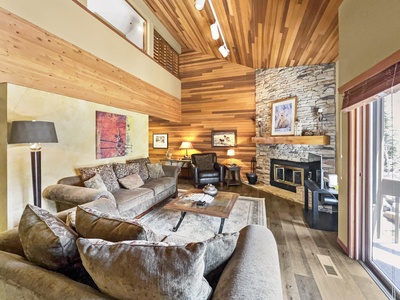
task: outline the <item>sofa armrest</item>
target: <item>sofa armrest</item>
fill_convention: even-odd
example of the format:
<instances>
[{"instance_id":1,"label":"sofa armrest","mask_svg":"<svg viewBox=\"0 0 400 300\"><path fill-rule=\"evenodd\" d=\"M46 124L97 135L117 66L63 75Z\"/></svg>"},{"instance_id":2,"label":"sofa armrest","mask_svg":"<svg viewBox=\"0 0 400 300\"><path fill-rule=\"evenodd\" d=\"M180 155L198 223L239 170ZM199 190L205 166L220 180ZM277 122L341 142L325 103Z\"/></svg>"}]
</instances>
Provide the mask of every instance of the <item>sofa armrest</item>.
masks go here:
<instances>
[{"instance_id":1,"label":"sofa armrest","mask_svg":"<svg viewBox=\"0 0 400 300\"><path fill-rule=\"evenodd\" d=\"M83 187L73 186L61 184L49 185L42 194L45 199L51 200L75 206L100 199L101 198L108 198L116 207L116 202L114 196L108 191L104 191Z\"/></svg>"},{"instance_id":2,"label":"sofa armrest","mask_svg":"<svg viewBox=\"0 0 400 300\"><path fill-rule=\"evenodd\" d=\"M11 253L17 254L23 257L25 256L19 236L18 227L0 233L0 250L3 251Z\"/></svg>"},{"instance_id":3,"label":"sofa armrest","mask_svg":"<svg viewBox=\"0 0 400 300\"><path fill-rule=\"evenodd\" d=\"M167 165L163 165L162 167L165 174L165 176L170 177L175 177L173 178L177 179L179 174L181 171L181 167L177 166Z\"/></svg>"},{"instance_id":4,"label":"sofa armrest","mask_svg":"<svg viewBox=\"0 0 400 300\"><path fill-rule=\"evenodd\" d=\"M234 252L227 264L219 280L212 299L214 300L251 299L259 299L262 294L262 299L270 299L277 300L283 298L282 293L281 279L279 259L276 242L270 230L266 227L258 225L248 225L240 231L238 242Z\"/></svg>"}]
</instances>

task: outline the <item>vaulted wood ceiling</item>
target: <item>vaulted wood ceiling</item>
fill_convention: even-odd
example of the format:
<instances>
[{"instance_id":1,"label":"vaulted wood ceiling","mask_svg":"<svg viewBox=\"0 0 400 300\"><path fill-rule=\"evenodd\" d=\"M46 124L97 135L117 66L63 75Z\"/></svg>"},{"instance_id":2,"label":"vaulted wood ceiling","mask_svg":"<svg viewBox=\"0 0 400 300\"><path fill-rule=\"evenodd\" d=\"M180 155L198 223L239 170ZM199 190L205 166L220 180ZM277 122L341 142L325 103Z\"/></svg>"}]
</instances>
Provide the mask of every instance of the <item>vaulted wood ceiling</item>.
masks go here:
<instances>
[{"instance_id":1,"label":"vaulted wood ceiling","mask_svg":"<svg viewBox=\"0 0 400 300\"><path fill-rule=\"evenodd\" d=\"M343 0L214 0L213 4L223 32L230 54L226 59L232 62L253 68L269 68L329 63L335 61L338 56L338 9ZM182 53L194 51L220 58L222 57L217 48L222 44L221 39L215 41L211 38L210 25L215 22L207 0L203 11L197 11L194 6L194 0L170 0L166 1L152 0L144 0L175 38L182 45Z\"/></svg>"}]
</instances>

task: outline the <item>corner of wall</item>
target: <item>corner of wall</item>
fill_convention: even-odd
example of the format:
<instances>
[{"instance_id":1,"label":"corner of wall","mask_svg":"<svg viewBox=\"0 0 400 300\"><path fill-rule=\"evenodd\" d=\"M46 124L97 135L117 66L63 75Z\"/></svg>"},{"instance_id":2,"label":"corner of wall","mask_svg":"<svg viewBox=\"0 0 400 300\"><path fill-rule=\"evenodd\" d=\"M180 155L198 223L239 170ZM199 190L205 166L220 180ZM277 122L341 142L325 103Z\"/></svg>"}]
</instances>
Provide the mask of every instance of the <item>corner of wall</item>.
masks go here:
<instances>
[{"instance_id":1,"label":"corner of wall","mask_svg":"<svg viewBox=\"0 0 400 300\"><path fill-rule=\"evenodd\" d=\"M7 83L0 83L0 138L2 142L0 144L0 159L3 163L1 165L0 172L0 228L0 232L7 230L8 225L8 221L7 214L8 216L7 193L7 163L4 162L7 162L7 135L8 131L7 120Z\"/></svg>"}]
</instances>

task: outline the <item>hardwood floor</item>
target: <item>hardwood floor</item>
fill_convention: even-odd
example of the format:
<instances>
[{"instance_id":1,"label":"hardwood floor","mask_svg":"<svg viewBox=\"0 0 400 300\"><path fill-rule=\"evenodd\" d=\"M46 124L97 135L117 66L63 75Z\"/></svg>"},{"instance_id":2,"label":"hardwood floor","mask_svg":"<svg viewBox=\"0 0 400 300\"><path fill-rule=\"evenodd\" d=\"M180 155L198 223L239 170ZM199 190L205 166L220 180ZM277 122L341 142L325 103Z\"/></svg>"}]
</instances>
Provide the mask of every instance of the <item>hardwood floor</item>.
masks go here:
<instances>
[{"instance_id":1,"label":"hardwood floor","mask_svg":"<svg viewBox=\"0 0 400 300\"><path fill-rule=\"evenodd\" d=\"M339 246L336 241L337 233L310 229L303 218L303 205L279 197L244 184L240 186L221 187L217 186L218 190L237 192L244 196L265 198L267 217L267 226L273 233L277 242L280 261L282 285L284 299L338 299L342 300L349 299L353 300L364 299L388 299L378 286L358 262L349 258ZM326 275L316 254L329 256L342 278L336 278ZM191 181L179 179L178 188L183 189L193 188Z\"/></svg>"}]
</instances>

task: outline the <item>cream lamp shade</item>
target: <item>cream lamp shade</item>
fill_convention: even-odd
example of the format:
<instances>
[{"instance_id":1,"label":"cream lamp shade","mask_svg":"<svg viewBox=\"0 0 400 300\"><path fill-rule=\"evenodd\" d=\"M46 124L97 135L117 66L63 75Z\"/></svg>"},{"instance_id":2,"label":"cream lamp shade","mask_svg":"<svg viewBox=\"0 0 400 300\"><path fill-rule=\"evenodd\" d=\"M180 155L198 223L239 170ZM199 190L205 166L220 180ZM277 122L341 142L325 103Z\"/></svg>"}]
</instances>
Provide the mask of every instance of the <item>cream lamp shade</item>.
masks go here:
<instances>
[{"instance_id":1,"label":"cream lamp shade","mask_svg":"<svg viewBox=\"0 0 400 300\"><path fill-rule=\"evenodd\" d=\"M235 151L234 149L230 149L227 151L227 155L231 157L230 160L230 165L234 164L231 162L233 161L232 157L235 156Z\"/></svg>"},{"instance_id":2,"label":"cream lamp shade","mask_svg":"<svg viewBox=\"0 0 400 300\"><path fill-rule=\"evenodd\" d=\"M188 149L193 149L193 147L192 143L188 141L184 141L179 148L180 149L185 149L186 151L186 155L184 157L185 159L189 158L188 153Z\"/></svg>"}]
</instances>

